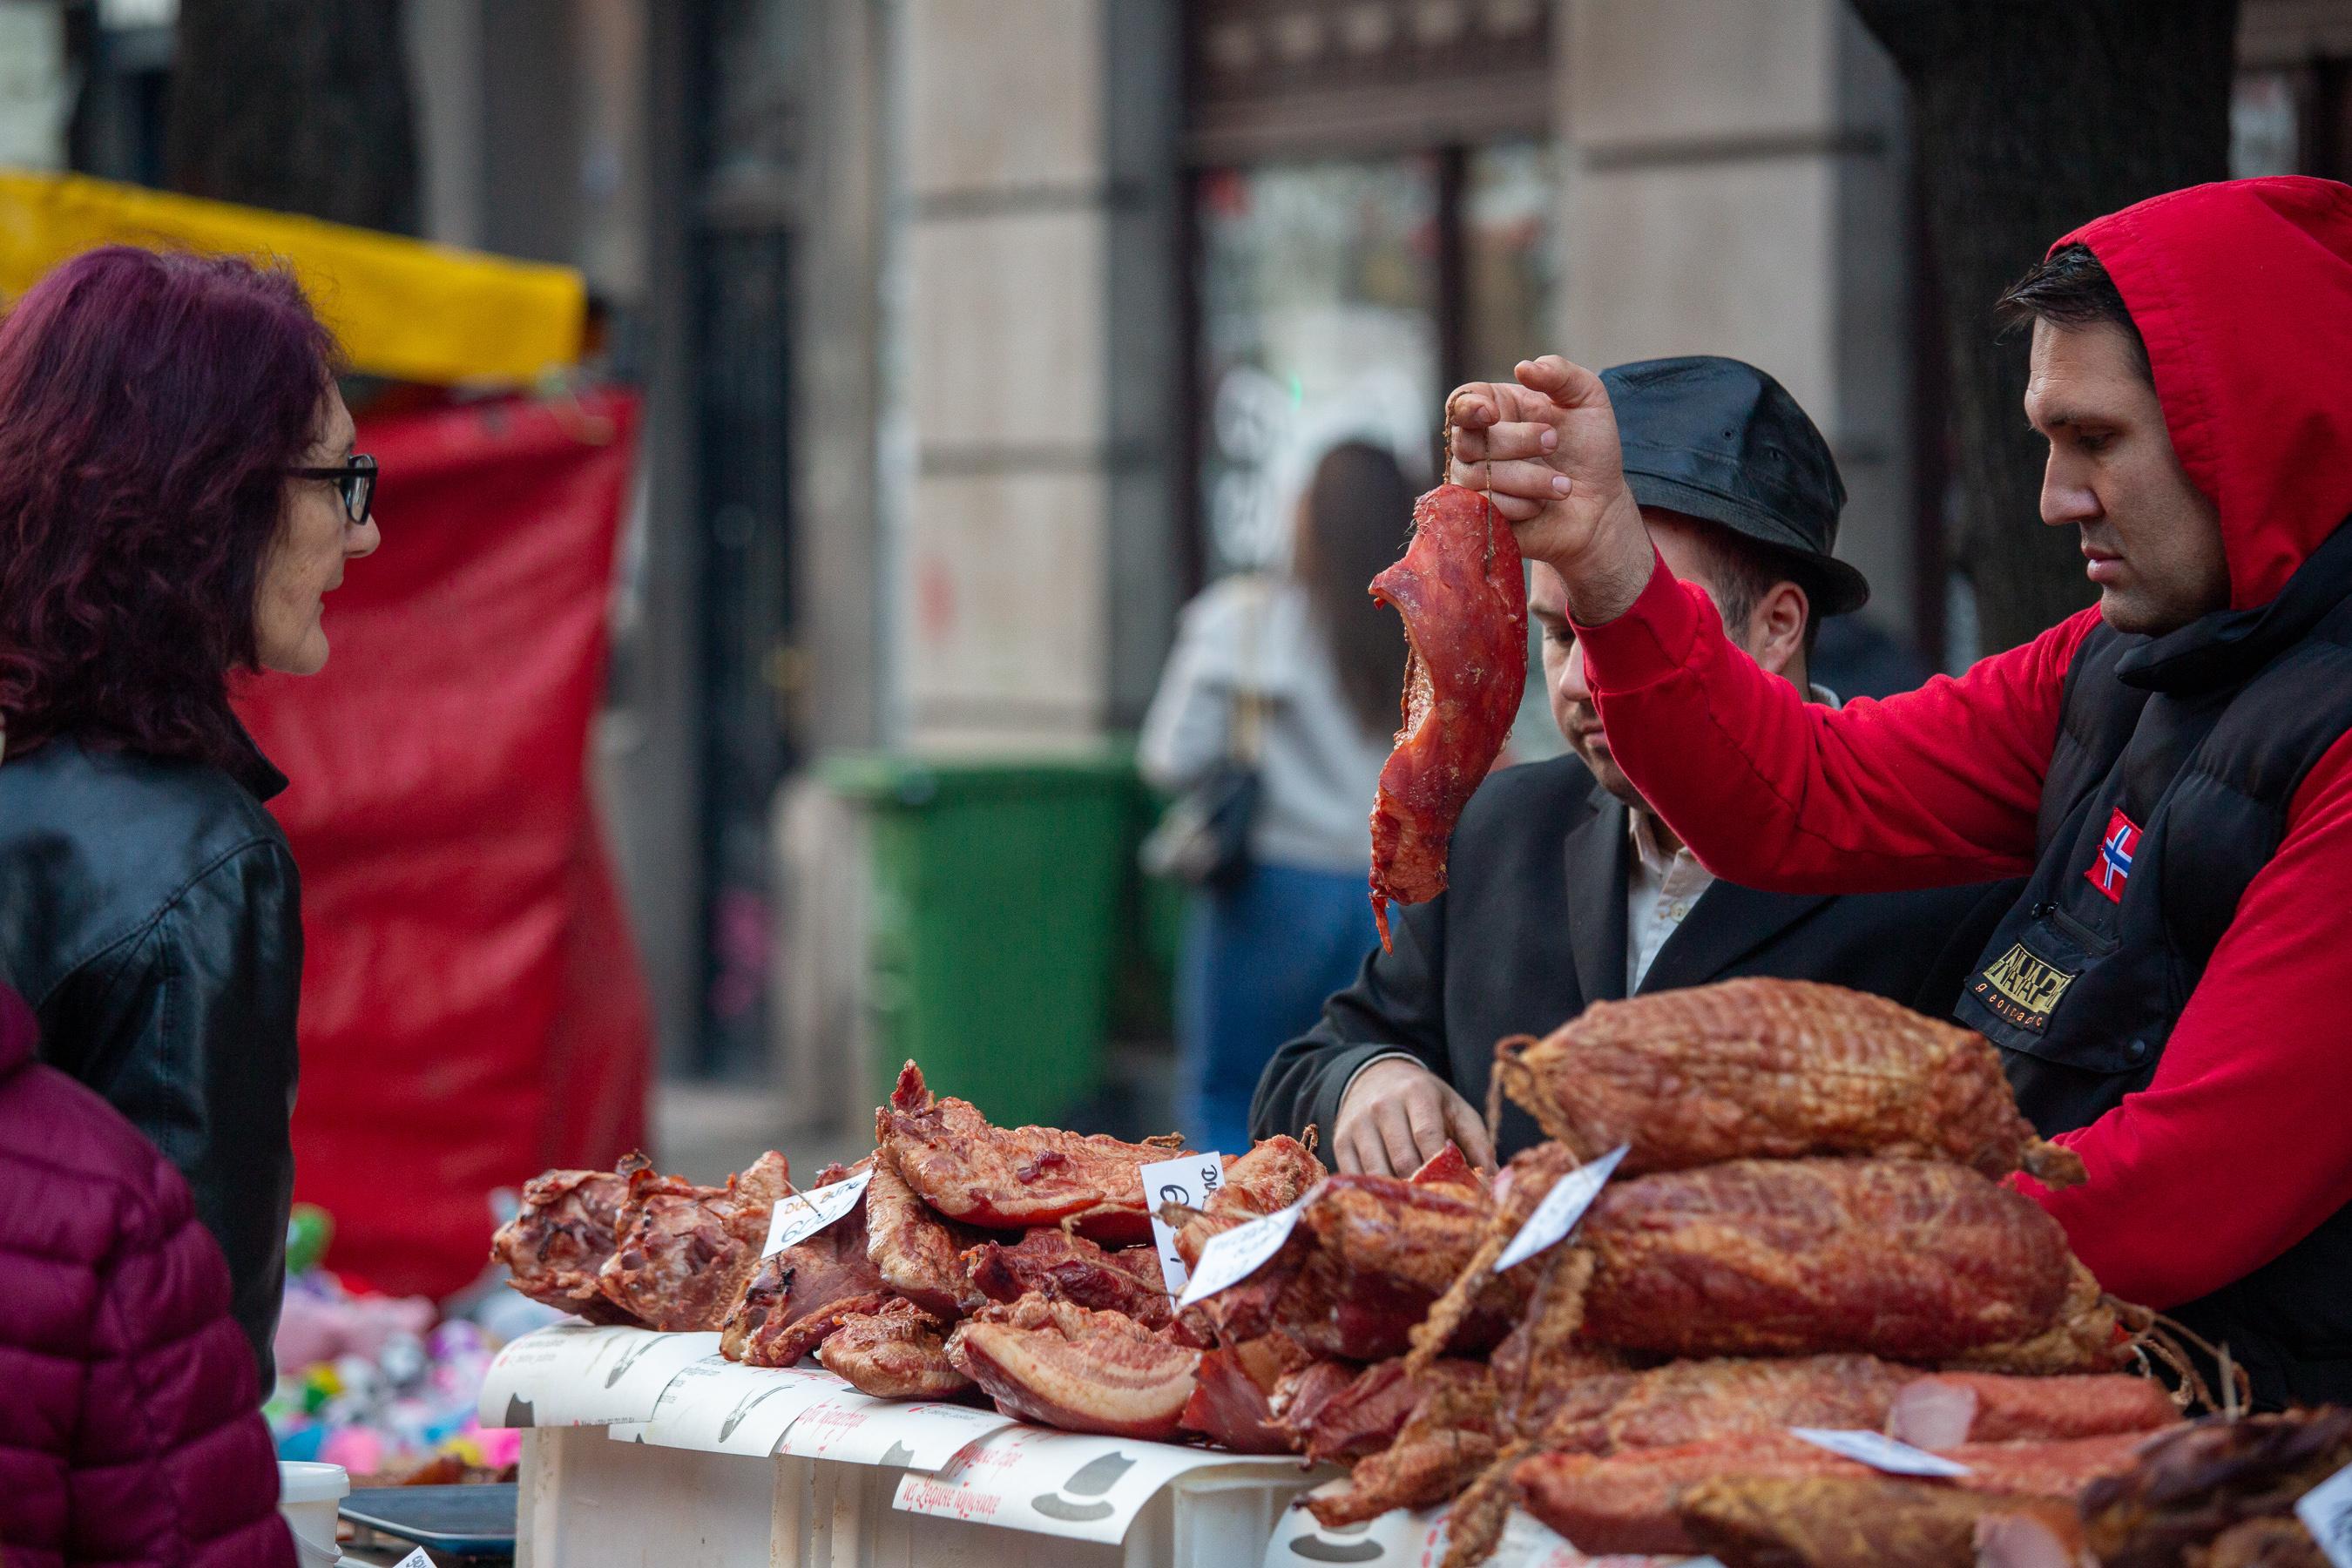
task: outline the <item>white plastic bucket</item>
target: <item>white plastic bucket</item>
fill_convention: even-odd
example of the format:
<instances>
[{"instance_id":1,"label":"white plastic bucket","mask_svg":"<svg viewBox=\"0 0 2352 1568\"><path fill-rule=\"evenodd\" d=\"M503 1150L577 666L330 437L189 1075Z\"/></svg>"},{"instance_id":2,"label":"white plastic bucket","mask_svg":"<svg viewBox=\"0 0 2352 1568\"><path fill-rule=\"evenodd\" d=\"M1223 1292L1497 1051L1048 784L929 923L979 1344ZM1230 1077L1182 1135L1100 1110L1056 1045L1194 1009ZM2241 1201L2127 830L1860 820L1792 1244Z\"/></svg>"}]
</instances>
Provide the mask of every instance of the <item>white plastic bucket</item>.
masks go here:
<instances>
[{"instance_id":1,"label":"white plastic bucket","mask_svg":"<svg viewBox=\"0 0 2352 1568\"><path fill-rule=\"evenodd\" d=\"M349 1477L342 1467L325 1462L279 1461L281 1490L280 1510L289 1522L303 1568L330 1568L342 1556L337 1544L338 1507L341 1500L350 1493Z\"/></svg>"}]
</instances>

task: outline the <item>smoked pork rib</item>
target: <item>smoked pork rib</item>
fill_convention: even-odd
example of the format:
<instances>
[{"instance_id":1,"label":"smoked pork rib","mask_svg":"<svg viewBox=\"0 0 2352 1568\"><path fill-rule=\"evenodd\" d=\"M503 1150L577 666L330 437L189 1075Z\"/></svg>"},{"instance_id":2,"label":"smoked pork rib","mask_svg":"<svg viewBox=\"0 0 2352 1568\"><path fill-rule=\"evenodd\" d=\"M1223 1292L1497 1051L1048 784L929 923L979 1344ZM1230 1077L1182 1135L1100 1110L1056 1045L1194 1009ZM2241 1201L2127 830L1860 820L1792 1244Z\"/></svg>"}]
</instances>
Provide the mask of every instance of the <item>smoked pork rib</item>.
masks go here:
<instances>
[{"instance_id":1,"label":"smoked pork rib","mask_svg":"<svg viewBox=\"0 0 2352 1568\"><path fill-rule=\"evenodd\" d=\"M1447 483L1418 499L1412 540L1403 558L1373 579L1370 592L1402 614L1409 645L1401 729L1380 777L1372 813L1371 900L1383 948L1389 946L1387 904L1424 902L1445 889L1447 845L1459 815L1501 751L1523 695L1527 668L1527 600L1520 553L1509 525L1495 515L1486 495Z\"/></svg>"},{"instance_id":2,"label":"smoked pork rib","mask_svg":"<svg viewBox=\"0 0 2352 1568\"><path fill-rule=\"evenodd\" d=\"M1093 1311L1033 1294L1010 1306L991 1304L957 1327L945 1347L949 1361L992 1398L1003 1412L1065 1430L1155 1440L1173 1436L1194 1386L1201 1352L1176 1346L1115 1312Z\"/></svg>"},{"instance_id":3,"label":"smoked pork rib","mask_svg":"<svg viewBox=\"0 0 2352 1568\"><path fill-rule=\"evenodd\" d=\"M1585 1214L1577 1240L1596 1260L1583 1304L1583 1335L1598 1342L1672 1355L1790 1355L1845 1351L1932 1363L1978 1346L2029 1339L2050 1327L2066 1299L2073 1263L2062 1228L2038 1205L1963 1166L1916 1160L1746 1161L1610 1183Z\"/></svg>"},{"instance_id":4,"label":"smoked pork rib","mask_svg":"<svg viewBox=\"0 0 2352 1568\"><path fill-rule=\"evenodd\" d=\"M988 1241L965 1252L961 1260L973 1293L982 1299L1008 1304L1033 1291L1091 1310L1118 1311L1150 1329L1162 1329L1174 1321L1173 1302L1164 1285L1157 1249L1150 1247L1108 1251L1090 1241L1055 1229L1032 1229L1015 1246Z\"/></svg>"},{"instance_id":5,"label":"smoked pork rib","mask_svg":"<svg viewBox=\"0 0 2352 1568\"><path fill-rule=\"evenodd\" d=\"M529 1299L601 1324L636 1324L639 1319L603 1296L598 1286L599 1272L614 1249L634 1173L651 1167L641 1152L625 1156L614 1172L551 1170L525 1183L518 1213L494 1235L490 1258L508 1268L513 1288Z\"/></svg>"},{"instance_id":6,"label":"smoked pork rib","mask_svg":"<svg viewBox=\"0 0 2352 1568\"><path fill-rule=\"evenodd\" d=\"M733 1312L721 1327L721 1354L750 1365L793 1366L851 1314L877 1310L887 1298L887 1289L870 1259L864 1194L848 1213L831 1226L763 1260ZM830 1167L819 1176L818 1187L828 1186L866 1166L863 1160L856 1168Z\"/></svg>"},{"instance_id":7,"label":"smoked pork rib","mask_svg":"<svg viewBox=\"0 0 2352 1568\"><path fill-rule=\"evenodd\" d=\"M1538 1043L1521 1037L1497 1047L1496 1070L1508 1095L1584 1161L1630 1142L1620 1175L1688 1169L1741 1158L1845 1154L1906 1155L1954 1161L1997 1179L2021 1168L2056 1186L2083 1180L2080 1157L2040 1140L2018 1110L1997 1051L1981 1037L1875 996L1829 984L1772 978L1743 978L1592 1006Z\"/></svg>"},{"instance_id":8,"label":"smoked pork rib","mask_svg":"<svg viewBox=\"0 0 2352 1568\"><path fill-rule=\"evenodd\" d=\"M943 1344L944 1323L909 1300L898 1298L883 1303L877 1310L845 1315L815 1352L821 1363L864 1394L883 1398L935 1399L947 1398L972 1386L971 1381L948 1361Z\"/></svg>"},{"instance_id":9,"label":"smoked pork rib","mask_svg":"<svg viewBox=\"0 0 2352 1568\"><path fill-rule=\"evenodd\" d=\"M904 1066L891 1100L876 1112L877 1148L912 1190L942 1216L985 1229L1018 1231L1069 1222L1079 1233L1106 1245L1129 1246L1150 1241L1150 1217L1139 1173L1142 1165L1177 1157L1180 1150L1039 1127L996 1129L964 1100L931 1096L914 1061Z\"/></svg>"},{"instance_id":10,"label":"smoked pork rib","mask_svg":"<svg viewBox=\"0 0 2352 1568\"><path fill-rule=\"evenodd\" d=\"M2065 1438L2156 1429L2176 1423L2180 1415L2162 1385L2151 1378L2116 1373L2032 1377L1962 1373L1913 1378L1897 1390L1885 1415L1887 1435L1916 1447L1935 1451L1964 1443ZM1841 1423L1810 1420L1803 1425L1833 1426Z\"/></svg>"},{"instance_id":11,"label":"smoked pork rib","mask_svg":"<svg viewBox=\"0 0 2352 1568\"><path fill-rule=\"evenodd\" d=\"M658 1331L677 1331L718 1330L732 1311L759 1266L773 1204L791 1191L785 1157L771 1150L720 1188L702 1187L646 1170L633 1173L614 1252L599 1268L599 1288L606 1299Z\"/></svg>"},{"instance_id":12,"label":"smoked pork rib","mask_svg":"<svg viewBox=\"0 0 2352 1568\"><path fill-rule=\"evenodd\" d=\"M1241 1284L1205 1302L1226 1339L1247 1339L1279 1328L1318 1353L1363 1362L1381 1361L1408 1349L1411 1332L1467 1264L1484 1235L1491 1203L1471 1190L1365 1173L1341 1173L1326 1178L1307 1194L1293 1233L1276 1256ZM1535 1275L1531 1263L1480 1281L1452 1345L1466 1353L1490 1348L1507 1334L1524 1306Z\"/></svg>"}]
</instances>

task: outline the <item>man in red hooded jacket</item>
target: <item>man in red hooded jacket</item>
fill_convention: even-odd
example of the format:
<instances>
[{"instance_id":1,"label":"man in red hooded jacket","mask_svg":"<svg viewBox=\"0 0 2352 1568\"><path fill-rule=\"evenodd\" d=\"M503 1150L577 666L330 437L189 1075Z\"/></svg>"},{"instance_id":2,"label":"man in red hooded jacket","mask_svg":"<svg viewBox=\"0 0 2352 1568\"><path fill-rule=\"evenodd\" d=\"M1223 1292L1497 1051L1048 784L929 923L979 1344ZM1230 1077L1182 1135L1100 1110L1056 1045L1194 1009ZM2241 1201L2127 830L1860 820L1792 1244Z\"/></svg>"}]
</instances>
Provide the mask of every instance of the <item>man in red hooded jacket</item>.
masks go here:
<instances>
[{"instance_id":1,"label":"man in red hooded jacket","mask_svg":"<svg viewBox=\"0 0 2352 1568\"><path fill-rule=\"evenodd\" d=\"M2143 202L2066 236L2004 302L2034 323L2025 415L2050 441L2042 519L2075 529L2101 604L1963 675L1885 701L1810 708L1736 656L1705 598L1675 581L1655 557L1620 473L1615 425L1597 377L1556 357L1518 367L1518 384L1471 384L1452 399L1456 480L1490 484L1527 552L1560 572L1612 749L1633 782L1716 875L1758 888L1813 893L1894 889L2031 874L1964 992L1958 1016L2000 1046L2027 1116L2084 1158L2090 1180L2065 1192L2018 1182L2063 1222L2080 1258L2118 1295L2170 1310L2247 1363L2262 1404L2352 1398L2352 949L2339 922L2352 893L2352 529L2338 529L2352 509L2352 186L2281 177L2200 186Z\"/></svg>"}]
</instances>

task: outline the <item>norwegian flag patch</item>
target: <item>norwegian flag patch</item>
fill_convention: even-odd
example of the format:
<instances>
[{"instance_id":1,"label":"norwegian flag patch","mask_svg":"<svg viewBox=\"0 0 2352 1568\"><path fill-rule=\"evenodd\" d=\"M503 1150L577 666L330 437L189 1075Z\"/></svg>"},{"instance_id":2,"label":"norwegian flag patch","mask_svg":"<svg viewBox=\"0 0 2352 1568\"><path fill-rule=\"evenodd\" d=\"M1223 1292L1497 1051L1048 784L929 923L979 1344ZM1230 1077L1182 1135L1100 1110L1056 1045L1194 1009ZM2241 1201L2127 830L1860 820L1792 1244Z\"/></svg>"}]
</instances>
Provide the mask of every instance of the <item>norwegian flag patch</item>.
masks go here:
<instances>
[{"instance_id":1,"label":"norwegian flag patch","mask_svg":"<svg viewBox=\"0 0 2352 1568\"><path fill-rule=\"evenodd\" d=\"M2132 823L2119 807L2113 811L2099 852L2086 873L2086 879L2111 900L2119 902L2128 879L2134 857L2142 829Z\"/></svg>"}]
</instances>

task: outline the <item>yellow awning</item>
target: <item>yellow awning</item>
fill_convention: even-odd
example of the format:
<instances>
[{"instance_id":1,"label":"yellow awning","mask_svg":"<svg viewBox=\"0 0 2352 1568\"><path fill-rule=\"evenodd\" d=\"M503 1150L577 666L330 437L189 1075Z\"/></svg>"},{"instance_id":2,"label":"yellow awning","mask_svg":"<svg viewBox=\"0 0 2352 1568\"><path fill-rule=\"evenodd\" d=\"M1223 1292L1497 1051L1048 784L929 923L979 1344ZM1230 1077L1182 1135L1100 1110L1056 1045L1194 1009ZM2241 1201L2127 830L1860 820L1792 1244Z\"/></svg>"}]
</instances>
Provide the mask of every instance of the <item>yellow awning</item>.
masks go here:
<instances>
[{"instance_id":1,"label":"yellow awning","mask_svg":"<svg viewBox=\"0 0 2352 1568\"><path fill-rule=\"evenodd\" d=\"M97 245L110 242L280 258L293 266L321 318L335 332L354 371L440 384L484 377L526 381L579 358L585 317L585 287L579 273L567 268L510 260L293 215L279 214L80 176L0 169L0 296L13 300L56 263Z\"/></svg>"}]
</instances>

